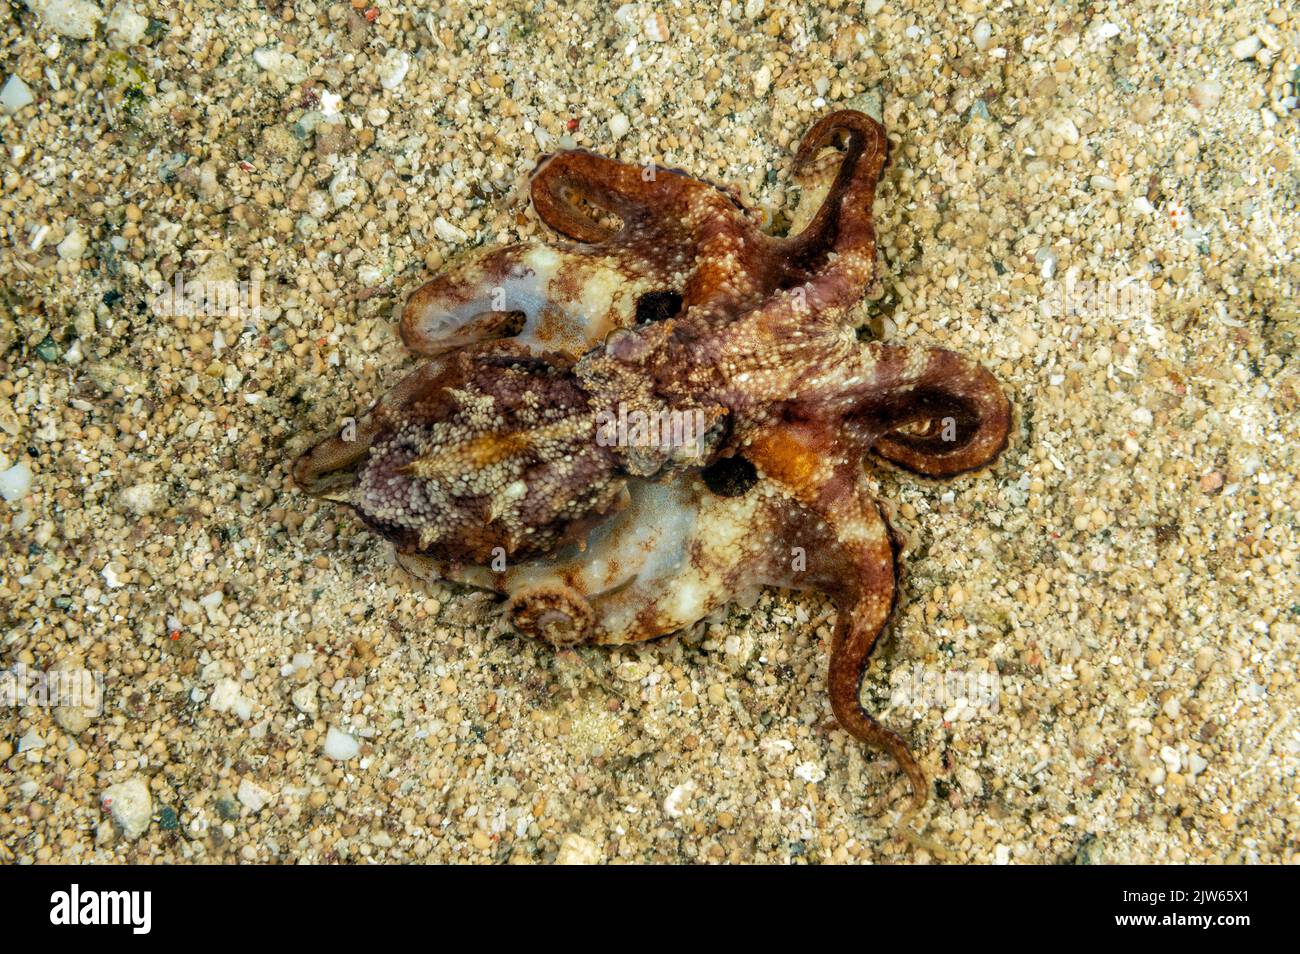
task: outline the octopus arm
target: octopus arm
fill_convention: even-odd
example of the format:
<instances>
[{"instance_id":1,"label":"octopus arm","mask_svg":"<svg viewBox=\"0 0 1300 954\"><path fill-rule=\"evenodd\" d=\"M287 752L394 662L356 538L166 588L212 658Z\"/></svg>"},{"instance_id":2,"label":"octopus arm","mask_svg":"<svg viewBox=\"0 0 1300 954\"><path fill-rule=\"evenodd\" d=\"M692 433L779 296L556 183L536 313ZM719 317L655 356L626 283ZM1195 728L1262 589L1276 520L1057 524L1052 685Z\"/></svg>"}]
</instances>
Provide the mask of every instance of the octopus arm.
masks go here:
<instances>
[{"instance_id":1,"label":"octopus arm","mask_svg":"<svg viewBox=\"0 0 1300 954\"><path fill-rule=\"evenodd\" d=\"M553 554L497 569L429 559L403 561L405 566L423 578L449 580L499 592L510 598L509 612L512 624L521 631L560 644L587 642L615 644L639 641L678 630L695 622L727 601L728 595L717 585L714 560L697 553L703 535L727 521L742 521L745 505L733 505L729 514L709 505L708 494L698 478L665 483L631 479L624 506L593 528L583 543L566 546ZM537 602L556 608L559 596L576 611L549 615L545 628L532 625L541 615L530 604Z\"/></svg>"},{"instance_id":2,"label":"octopus arm","mask_svg":"<svg viewBox=\"0 0 1300 954\"><path fill-rule=\"evenodd\" d=\"M406 412L408 406L430 392L446 370L446 359L435 358L422 364L403 378L396 386L387 392L357 420L348 419L338 433L320 440L295 460L292 469L293 480L310 494L327 496L350 489L355 480L358 468L364 463L374 442L382 435L390 431ZM347 497L336 498L346 503Z\"/></svg>"},{"instance_id":3,"label":"octopus arm","mask_svg":"<svg viewBox=\"0 0 1300 954\"><path fill-rule=\"evenodd\" d=\"M832 320L821 318L800 324L787 307L772 304L748 317L715 352L706 354L702 363L722 367L721 385L715 398L730 407L781 406L788 419L821 421L859 452L869 451L898 465L930 477L948 477L986 465L1006 447L1011 425L1011 406L996 378L983 366L949 350L870 343L862 346Z\"/></svg>"},{"instance_id":4,"label":"octopus arm","mask_svg":"<svg viewBox=\"0 0 1300 954\"><path fill-rule=\"evenodd\" d=\"M568 238L588 244L615 242L625 245L634 235L649 239L684 218L702 202L723 202L737 212L744 212L735 196L692 176L651 163L633 165L582 150L570 150L544 157L533 172L530 189L535 211L546 224ZM593 210L611 213L621 219L621 228L616 229L598 219ZM666 250L648 245L644 249L647 259Z\"/></svg>"},{"instance_id":5,"label":"octopus arm","mask_svg":"<svg viewBox=\"0 0 1300 954\"><path fill-rule=\"evenodd\" d=\"M856 303L875 270L876 245L872 211L876 186L887 158L888 140L880 123L865 114L844 109L824 117L804 137L795 155L794 170L797 175L809 172L819 152L842 136L846 141L842 161L821 205L807 225L796 235L780 242L780 252L794 269L816 276L818 303L811 311L832 308L847 308Z\"/></svg>"},{"instance_id":6,"label":"octopus arm","mask_svg":"<svg viewBox=\"0 0 1300 954\"><path fill-rule=\"evenodd\" d=\"M927 789L925 777L902 737L876 720L860 703L860 686L872 652L885 626L897 597L896 542L886 520L867 487L857 453L844 454L845 444L834 430L814 422L788 423L759 431L747 441L746 453L768 486L782 489L784 501L771 509L771 521L764 532L782 543L791 561L765 582L827 593L837 608L828 672L829 696L838 723L857 739L892 756L911 782L914 810L924 803Z\"/></svg>"},{"instance_id":7,"label":"octopus arm","mask_svg":"<svg viewBox=\"0 0 1300 954\"><path fill-rule=\"evenodd\" d=\"M634 324L638 299L662 284L657 277L639 273L621 258L588 251L554 248L540 243L521 243L490 251L469 253L411 295L401 313L400 330L403 341L414 354L434 355L472 344L508 337L535 352L558 351L575 358L597 344L612 330Z\"/></svg>"},{"instance_id":8,"label":"octopus arm","mask_svg":"<svg viewBox=\"0 0 1300 954\"><path fill-rule=\"evenodd\" d=\"M732 193L675 170L648 165L631 165L583 151L569 151L548 157L540 164L532 179L532 199L539 217L558 232L620 261L629 269L660 281L662 293L675 296L673 312L705 302L724 313L756 297L763 285L758 276L777 270L773 243L756 231L744 207ZM597 210L619 216L622 224L617 230L594 215Z\"/></svg>"},{"instance_id":9,"label":"octopus arm","mask_svg":"<svg viewBox=\"0 0 1300 954\"><path fill-rule=\"evenodd\" d=\"M844 433L868 445L873 453L900 466L929 477L948 477L987 465L1006 447L1011 425L1011 406L998 382L987 369L957 353L944 349L919 349L871 343L862 350L854 377L871 382L865 386L846 387L844 392L853 403L844 414Z\"/></svg>"}]
</instances>

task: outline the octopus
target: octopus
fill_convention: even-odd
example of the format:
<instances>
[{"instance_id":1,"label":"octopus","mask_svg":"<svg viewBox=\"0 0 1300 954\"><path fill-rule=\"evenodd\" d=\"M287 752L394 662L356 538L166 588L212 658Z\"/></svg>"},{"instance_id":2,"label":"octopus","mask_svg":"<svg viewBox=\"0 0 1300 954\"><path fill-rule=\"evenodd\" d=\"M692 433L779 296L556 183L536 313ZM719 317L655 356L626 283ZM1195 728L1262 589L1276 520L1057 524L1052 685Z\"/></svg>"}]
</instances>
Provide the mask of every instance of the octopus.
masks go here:
<instances>
[{"instance_id":1,"label":"octopus","mask_svg":"<svg viewBox=\"0 0 1300 954\"><path fill-rule=\"evenodd\" d=\"M398 314L401 340L422 361L363 415L311 447L293 464L293 479L307 492L350 506L365 525L394 544L402 565L421 579L451 581L499 593L512 628L555 645L635 643L683 630L767 586L822 592L836 609L828 663L829 701L837 723L857 740L892 757L911 784L911 812L927 801L927 778L902 736L866 712L860 697L865 668L899 598L899 540L870 489L863 461L870 458L931 478L947 478L989 464L1007 444L1012 411L998 381L982 366L950 350L860 340L852 314L878 273L872 206L889 150L882 124L860 112L843 109L824 117L803 137L792 163L804 197L785 235L771 234L735 192L672 168L624 163L581 149L543 156L530 179L531 202L540 220L564 238L477 249L461 257L410 296Z\"/></svg>"}]
</instances>

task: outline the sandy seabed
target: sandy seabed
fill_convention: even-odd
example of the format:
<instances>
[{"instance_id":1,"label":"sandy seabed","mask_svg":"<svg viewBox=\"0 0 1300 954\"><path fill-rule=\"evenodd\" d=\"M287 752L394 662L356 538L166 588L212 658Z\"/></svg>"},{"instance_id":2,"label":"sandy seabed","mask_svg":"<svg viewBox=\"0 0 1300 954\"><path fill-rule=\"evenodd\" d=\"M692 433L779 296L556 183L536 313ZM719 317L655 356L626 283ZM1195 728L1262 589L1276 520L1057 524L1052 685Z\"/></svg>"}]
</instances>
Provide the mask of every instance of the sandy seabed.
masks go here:
<instances>
[{"instance_id":1,"label":"sandy seabed","mask_svg":"<svg viewBox=\"0 0 1300 954\"><path fill-rule=\"evenodd\" d=\"M1 33L0 197L0 665L11 671L101 673L103 708L0 706L0 862L726 861L749 862L1288 862L1298 858L1298 532L1300 150L1296 18L1289 2L940 2L386 3L32 0L6 7ZM411 364L394 335L392 309L458 251L547 233L526 204L525 179L540 154L570 145L680 168L735 187L776 222L797 203L791 151L818 116L847 105L879 111L894 145L876 205L882 288L860 308L864 335L955 349L984 363L1005 386L1017 413L1010 448L986 471L935 484L874 464L869 476L907 542L904 596L863 688L866 706L909 737L933 784L926 810L900 825L907 785L891 763L827 725L823 646L834 616L819 597L772 592L688 633L631 648L559 652L509 633L490 598L413 580L349 513L296 492L285 469L296 453L382 392ZM219 314L182 315L154 304L177 275L189 283L247 283Z\"/></svg>"}]
</instances>

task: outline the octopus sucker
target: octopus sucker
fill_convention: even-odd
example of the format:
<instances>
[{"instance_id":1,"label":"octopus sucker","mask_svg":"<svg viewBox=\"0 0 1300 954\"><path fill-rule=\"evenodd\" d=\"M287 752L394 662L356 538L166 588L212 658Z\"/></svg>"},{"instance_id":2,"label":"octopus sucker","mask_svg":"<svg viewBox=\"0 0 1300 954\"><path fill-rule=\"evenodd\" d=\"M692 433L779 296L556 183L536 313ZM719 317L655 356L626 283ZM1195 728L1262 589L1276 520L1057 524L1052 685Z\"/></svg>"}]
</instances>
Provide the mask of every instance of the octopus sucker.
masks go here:
<instances>
[{"instance_id":1,"label":"octopus sucker","mask_svg":"<svg viewBox=\"0 0 1300 954\"><path fill-rule=\"evenodd\" d=\"M506 619L520 632L558 645L634 643L683 630L764 585L824 592L837 610L828 663L829 705L839 725L864 744L893 758L910 784L912 811L927 801L927 777L902 736L867 713L859 697L863 675L900 595L899 543L867 481L863 462L875 458L933 479L990 465L1008 444L1012 405L988 370L960 354L940 348L857 341L850 315L877 276L873 196L890 151L883 126L863 113L844 110L825 116L802 138L793 169L820 204L801 204L791 236L768 235L734 192L674 169L636 166L577 149L542 157L531 179L532 207L562 239L482 249L464 255L411 295L400 314L401 338L423 361L354 423L318 442L294 463L293 478L304 490L351 506L363 522L394 545L402 565L418 577L459 582L506 596Z\"/></svg>"}]
</instances>

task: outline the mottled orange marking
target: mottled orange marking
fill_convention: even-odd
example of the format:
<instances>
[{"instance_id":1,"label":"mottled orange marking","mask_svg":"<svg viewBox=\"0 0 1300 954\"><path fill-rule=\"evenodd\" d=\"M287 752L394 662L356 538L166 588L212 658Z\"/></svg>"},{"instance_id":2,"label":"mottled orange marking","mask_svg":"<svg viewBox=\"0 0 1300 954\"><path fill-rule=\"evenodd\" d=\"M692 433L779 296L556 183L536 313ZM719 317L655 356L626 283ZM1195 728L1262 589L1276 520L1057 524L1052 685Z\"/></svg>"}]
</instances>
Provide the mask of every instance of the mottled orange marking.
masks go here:
<instances>
[{"instance_id":1,"label":"mottled orange marking","mask_svg":"<svg viewBox=\"0 0 1300 954\"><path fill-rule=\"evenodd\" d=\"M406 465L396 469L399 473L426 479L444 478L471 469L480 470L527 451L531 446L530 435L525 432L510 434L486 434L471 440L455 448L441 449L434 453L417 458Z\"/></svg>"},{"instance_id":2,"label":"mottled orange marking","mask_svg":"<svg viewBox=\"0 0 1300 954\"><path fill-rule=\"evenodd\" d=\"M749 448L753 462L767 478L773 479L793 490L802 491L812 486L819 466L819 453L788 430L768 430L755 437Z\"/></svg>"}]
</instances>

